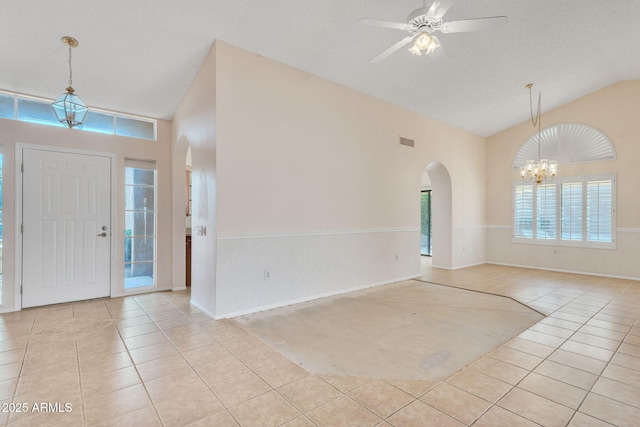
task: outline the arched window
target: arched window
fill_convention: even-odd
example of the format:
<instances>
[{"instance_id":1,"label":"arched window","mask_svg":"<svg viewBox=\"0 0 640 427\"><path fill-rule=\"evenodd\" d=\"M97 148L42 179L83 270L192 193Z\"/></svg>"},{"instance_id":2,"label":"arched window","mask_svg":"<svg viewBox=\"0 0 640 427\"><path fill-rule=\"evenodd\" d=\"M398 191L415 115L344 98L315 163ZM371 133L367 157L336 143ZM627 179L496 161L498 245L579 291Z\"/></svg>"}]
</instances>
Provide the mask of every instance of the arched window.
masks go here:
<instances>
[{"instance_id":1,"label":"arched window","mask_svg":"<svg viewBox=\"0 0 640 427\"><path fill-rule=\"evenodd\" d=\"M591 126L579 123L564 123L541 130L539 138L537 133L526 140L514 158L512 166L514 170L526 165L528 160L538 160L538 144L540 144L540 159L556 160L560 164L580 163L612 160L616 159L615 148L607 136L601 131Z\"/></svg>"},{"instance_id":2,"label":"arched window","mask_svg":"<svg viewBox=\"0 0 640 427\"><path fill-rule=\"evenodd\" d=\"M538 184L527 182L513 181L513 218L512 241L516 243L526 243L605 248L616 249L615 226L616 221L615 214L616 179L614 174L590 176L557 177L553 180ZM606 135L594 127L577 123L566 123L547 128L527 139L513 159L513 168L517 169L526 164L528 160L538 160L538 152L541 159L556 160L560 165L615 160L616 156L614 146Z\"/></svg>"}]
</instances>

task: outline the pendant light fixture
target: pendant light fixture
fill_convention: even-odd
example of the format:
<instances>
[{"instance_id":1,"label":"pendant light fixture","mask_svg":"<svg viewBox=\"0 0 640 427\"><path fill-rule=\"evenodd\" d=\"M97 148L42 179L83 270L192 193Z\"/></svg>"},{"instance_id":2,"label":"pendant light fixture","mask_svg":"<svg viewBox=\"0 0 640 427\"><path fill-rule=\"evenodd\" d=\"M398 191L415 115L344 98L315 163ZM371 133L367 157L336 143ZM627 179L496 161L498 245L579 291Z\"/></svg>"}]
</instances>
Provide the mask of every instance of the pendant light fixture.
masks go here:
<instances>
[{"instance_id":1,"label":"pendant light fixture","mask_svg":"<svg viewBox=\"0 0 640 427\"><path fill-rule=\"evenodd\" d=\"M533 126L538 128L538 153L537 160L528 160L526 165L520 168L520 172L522 180L527 181L535 181L537 185L547 180L551 180L556 176L558 165L556 161L545 159L541 159L541 102L541 93L538 98L537 112L535 116L533 112L532 91L533 83L530 83L525 86L529 91L531 119Z\"/></svg>"},{"instance_id":2,"label":"pendant light fixture","mask_svg":"<svg viewBox=\"0 0 640 427\"><path fill-rule=\"evenodd\" d=\"M88 107L80 98L75 92L72 86L72 49L78 46L78 41L72 37L64 36L60 40L69 47L69 85L61 96L52 103L53 110L58 120L70 128L81 127L88 111Z\"/></svg>"}]
</instances>

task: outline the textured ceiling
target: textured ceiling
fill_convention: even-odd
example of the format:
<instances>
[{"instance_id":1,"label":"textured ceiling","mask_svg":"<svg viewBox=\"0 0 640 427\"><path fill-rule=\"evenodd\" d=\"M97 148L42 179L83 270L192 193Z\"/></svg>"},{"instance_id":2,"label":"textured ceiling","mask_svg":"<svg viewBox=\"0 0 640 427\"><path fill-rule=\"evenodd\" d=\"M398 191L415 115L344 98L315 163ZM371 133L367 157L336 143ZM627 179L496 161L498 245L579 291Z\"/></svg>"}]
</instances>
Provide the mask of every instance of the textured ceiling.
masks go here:
<instances>
[{"instance_id":1,"label":"textured ceiling","mask_svg":"<svg viewBox=\"0 0 640 427\"><path fill-rule=\"evenodd\" d=\"M368 60L405 36L403 31L357 25L357 18L370 17L403 22L409 13L423 4L418 0L85 0L1 0L0 5L0 89L52 98L59 96L67 85L67 47L58 41L63 34L77 38L81 45L73 51L74 87L89 106L170 120L215 38L477 134L490 135L528 119L530 102L524 85L532 81L543 94L543 112L618 81L640 78L640 0L457 0L445 16L445 21L506 14L510 23L498 31L482 33L438 34L449 59L434 61L428 57L414 57L403 48L378 64L370 64Z\"/></svg>"}]
</instances>

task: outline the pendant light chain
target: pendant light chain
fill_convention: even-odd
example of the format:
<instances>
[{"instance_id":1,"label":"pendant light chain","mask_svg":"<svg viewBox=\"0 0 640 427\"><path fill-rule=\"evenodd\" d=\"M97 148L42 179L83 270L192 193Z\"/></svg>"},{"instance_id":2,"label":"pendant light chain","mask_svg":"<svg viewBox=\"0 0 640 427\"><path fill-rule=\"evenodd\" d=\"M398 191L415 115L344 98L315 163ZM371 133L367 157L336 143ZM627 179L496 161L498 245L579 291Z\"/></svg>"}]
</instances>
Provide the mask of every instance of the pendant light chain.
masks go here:
<instances>
[{"instance_id":1,"label":"pendant light chain","mask_svg":"<svg viewBox=\"0 0 640 427\"><path fill-rule=\"evenodd\" d=\"M72 48L70 44L69 46L69 85L71 88L72 84Z\"/></svg>"},{"instance_id":2,"label":"pendant light chain","mask_svg":"<svg viewBox=\"0 0 640 427\"><path fill-rule=\"evenodd\" d=\"M532 84L527 86L529 90L530 104L530 109L531 121L534 127L538 126L538 160L540 160L541 154L541 93L539 94L538 99L537 111L535 117L533 113L532 90Z\"/></svg>"},{"instance_id":3,"label":"pendant light chain","mask_svg":"<svg viewBox=\"0 0 640 427\"><path fill-rule=\"evenodd\" d=\"M527 164L520 168L520 172L521 178L525 181L534 181L537 185L546 181L551 180L557 175L557 161L553 160L541 159L542 132L541 134L541 92L538 96L538 102L536 114L534 116L532 89L534 83L530 83L525 86L529 90L530 106L530 115L534 130L537 126L538 155L536 160L527 160Z\"/></svg>"},{"instance_id":4,"label":"pendant light chain","mask_svg":"<svg viewBox=\"0 0 640 427\"><path fill-rule=\"evenodd\" d=\"M78 128L82 126L85 118L89 110L87 106L77 94L72 86L73 73L72 72L72 49L78 46L77 40L73 37L65 36L61 38L61 42L67 45L69 49L68 57L69 71L69 84L64 93L51 104L55 115L59 122L70 128Z\"/></svg>"}]
</instances>

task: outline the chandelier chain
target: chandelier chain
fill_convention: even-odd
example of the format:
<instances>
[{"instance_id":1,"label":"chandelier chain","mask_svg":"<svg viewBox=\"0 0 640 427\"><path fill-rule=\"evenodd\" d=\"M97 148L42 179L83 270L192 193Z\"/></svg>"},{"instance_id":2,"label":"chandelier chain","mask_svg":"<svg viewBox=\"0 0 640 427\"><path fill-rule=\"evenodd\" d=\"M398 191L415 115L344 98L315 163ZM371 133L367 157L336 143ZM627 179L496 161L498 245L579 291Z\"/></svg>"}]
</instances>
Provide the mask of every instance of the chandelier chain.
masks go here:
<instances>
[{"instance_id":1,"label":"chandelier chain","mask_svg":"<svg viewBox=\"0 0 640 427\"><path fill-rule=\"evenodd\" d=\"M68 128L81 127L87 114L89 109L79 96L75 92L72 86L73 82L72 61L72 49L78 46L78 42L74 37L64 36L59 40L69 47L68 53L69 75L68 86L63 94L51 104L55 115L59 122L67 126Z\"/></svg>"},{"instance_id":2,"label":"chandelier chain","mask_svg":"<svg viewBox=\"0 0 640 427\"><path fill-rule=\"evenodd\" d=\"M72 84L72 47L73 46L69 45L69 85L71 88Z\"/></svg>"},{"instance_id":3,"label":"chandelier chain","mask_svg":"<svg viewBox=\"0 0 640 427\"><path fill-rule=\"evenodd\" d=\"M535 117L533 112L532 89L532 84L526 86L529 88L530 105L530 109L531 121L534 127L538 127L538 162L541 157L541 93L538 94L538 102L537 109Z\"/></svg>"},{"instance_id":4,"label":"chandelier chain","mask_svg":"<svg viewBox=\"0 0 640 427\"><path fill-rule=\"evenodd\" d=\"M520 168L521 178L526 181L533 181L537 184L553 179L557 173L557 161L554 160L542 159L541 154L542 136L541 131L541 93L538 94L538 101L536 113L534 116L532 89L534 83L530 83L525 86L529 90L530 108L531 121L535 130L537 126L537 131L538 153L537 160L528 160L526 165Z\"/></svg>"}]
</instances>

